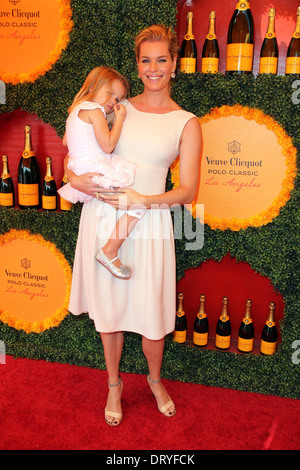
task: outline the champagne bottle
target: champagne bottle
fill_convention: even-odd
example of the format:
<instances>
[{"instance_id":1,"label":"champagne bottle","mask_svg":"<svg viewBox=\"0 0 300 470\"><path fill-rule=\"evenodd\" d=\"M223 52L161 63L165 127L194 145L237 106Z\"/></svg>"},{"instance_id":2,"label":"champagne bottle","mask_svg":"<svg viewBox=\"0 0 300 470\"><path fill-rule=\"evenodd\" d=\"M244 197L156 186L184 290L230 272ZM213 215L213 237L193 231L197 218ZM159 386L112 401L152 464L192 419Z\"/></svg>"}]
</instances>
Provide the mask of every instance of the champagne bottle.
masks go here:
<instances>
[{"instance_id":1,"label":"champagne bottle","mask_svg":"<svg viewBox=\"0 0 300 470\"><path fill-rule=\"evenodd\" d=\"M300 7L298 7L297 12L297 16L296 27L288 48L287 54L286 67L286 74L300 74Z\"/></svg>"},{"instance_id":2,"label":"champagne bottle","mask_svg":"<svg viewBox=\"0 0 300 470\"><path fill-rule=\"evenodd\" d=\"M275 74L277 73L278 57L278 45L275 30L275 9L271 8L269 11L269 20L268 25L267 32L262 45L260 56L260 62L259 73Z\"/></svg>"},{"instance_id":3,"label":"champagne bottle","mask_svg":"<svg viewBox=\"0 0 300 470\"><path fill-rule=\"evenodd\" d=\"M192 73L196 72L197 64L197 49L194 35L193 34L193 12L187 12L187 29L181 46L180 55L180 71L184 73Z\"/></svg>"},{"instance_id":4,"label":"champagne bottle","mask_svg":"<svg viewBox=\"0 0 300 470\"><path fill-rule=\"evenodd\" d=\"M239 329L238 340L238 350L245 353L251 352L253 350L254 334L254 329L251 312L252 302L249 298L246 302L246 309L245 314Z\"/></svg>"},{"instance_id":5,"label":"champagne bottle","mask_svg":"<svg viewBox=\"0 0 300 470\"><path fill-rule=\"evenodd\" d=\"M271 355L276 352L277 340L278 335L275 320L275 303L271 302L269 305L269 314L266 322L263 329L261 337L261 343L260 352L265 355Z\"/></svg>"},{"instance_id":6,"label":"champagne bottle","mask_svg":"<svg viewBox=\"0 0 300 470\"><path fill-rule=\"evenodd\" d=\"M21 157L18 168L18 190L19 206L21 209L30 208L34 208L38 209L40 206L40 200L39 189L40 175L39 166L34 152L32 147L31 138L31 127L28 125L25 126L25 139L24 150Z\"/></svg>"},{"instance_id":7,"label":"champagne bottle","mask_svg":"<svg viewBox=\"0 0 300 470\"><path fill-rule=\"evenodd\" d=\"M62 211L66 211L71 209L72 205L73 204L69 201L68 201L60 196L60 208ZM62 187L69 182L67 177L66 173L65 173L62 180L61 187Z\"/></svg>"},{"instance_id":8,"label":"champagne bottle","mask_svg":"<svg viewBox=\"0 0 300 470\"><path fill-rule=\"evenodd\" d=\"M3 165L0 183L0 205L3 206L10 207L14 207L14 187L12 179L9 171L8 160L8 159L7 155L3 155L2 158Z\"/></svg>"},{"instance_id":9,"label":"champagne bottle","mask_svg":"<svg viewBox=\"0 0 300 470\"><path fill-rule=\"evenodd\" d=\"M248 74L252 72L254 41L254 30L252 13L250 8L250 4L248 0L238 0L236 6L235 10L231 19L228 31L227 44L226 74L231 74L235 72L242 74Z\"/></svg>"},{"instance_id":10,"label":"champagne bottle","mask_svg":"<svg viewBox=\"0 0 300 470\"><path fill-rule=\"evenodd\" d=\"M208 342L208 335L209 327L205 306L205 299L206 301L205 295L202 294L200 297L200 304L199 311L196 317L194 324L193 339L193 343L198 346L206 346Z\"/></svg>"},{"instance_id":11,"label":"champagne bottle","mask_svg":"<svg viewBox=\"0 0 300 470\"><path fill-rule=\"evenodd\" d=\"M215 30L215 23L216 15L215 11L211 11L209 15L209 26L208 33L205 40L202 52L202 70L201 68L202 73L217 73L219 66L219 47Z\"/></svg>"},{"instance_id":12,"label":"champagne bottle","mask_svg":"<svg viewBox=\"0 0 300 470\"><path fill-rule=\"evenodd\" d=\"M216 331L215 346L220 349L230 349L231 333L231 326L230 319L228 313L228 297L223 297L222 302L222 310L217 324Z\"/></svg>"},{"instance_id":13,"label":"champagne bottle","mask_svg":"<svg viewBox=\"0 0 300 470\"><path fill-rule=\"evenodd\" d=\"M187 321L185 313L183 307L183 293L179 293L178 296L178 306L176 314L175 329L173 334L173 338L175 342L181 343L185 343L186 342L187 332Z\"/></svg>"},{"instance_id":14,"label":"champagne bottle","mask_svg":"<svg viewBox=\"0 0 300 470\"><path fill-rule=\"evenodd\" d=\"M52 169L52 161L51 157L46 157L46 172L45 177L43 182L42 195L42 208L45 210L56 210L57 206L57 189L55 181L53 176Z\"/></svg>"}]
</instances>

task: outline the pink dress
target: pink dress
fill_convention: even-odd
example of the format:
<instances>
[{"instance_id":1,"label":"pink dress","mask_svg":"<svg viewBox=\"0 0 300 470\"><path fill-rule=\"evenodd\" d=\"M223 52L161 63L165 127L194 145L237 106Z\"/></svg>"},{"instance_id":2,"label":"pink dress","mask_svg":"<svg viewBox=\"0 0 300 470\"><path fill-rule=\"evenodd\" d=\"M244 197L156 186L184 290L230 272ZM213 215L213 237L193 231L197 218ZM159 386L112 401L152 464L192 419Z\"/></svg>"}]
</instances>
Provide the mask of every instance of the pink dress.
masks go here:
<instances>
[{"instance_id":1,"label":"pink dress","mask_svg":"<svg viewBox=\"0 0 300 470\"><path fill-rule=\"evenodd\" d=\"M94 172L101 173L104 175L91 178L93 182L103 188L108 189L112 187L127 187L132 185L134 181L136 165L123 159L114 153L110 154L105 153L98 144L93 128L92 124L86 123L79 118L78 114L80 110L90 110L98 108L106 115L104 108L96 103L88 101L84 101L74 108L72 112L70 113L66 123L66 137L69 157L68 166L77 176L89 172ZM75 189L68 183L58 190L61 197L73 203L90 201L93 198Z\"/></svg>"},{"instance_id":2,"label":"pink dress","mask_svg":"<svg viewBox=\"0 0 300 470\"><path fill-rule=\"evenodd\" d=\"M73 268L73 275L69 311L76 316L86 311L94 322L97 331L104 332L128 331L137 333L155 341L174 331L176 312L176 267L173 225L169 207L148 209L122 245L119 251L122 263L130 266L133 271L131 279L124 281L113 276L95 260L96 251L106 243L118 218L125 212L118 210L103 202L95 198L83 205ZM138 111L129 101L122 103L126 106L127 114L115 152L123 158L137 164L133 189L142 194L152 195L165 193L168 169L178 154L180 138L185 125L194 115L183 110L178 110L164 114L147 113Z\"/></svg>"}]
</instances>

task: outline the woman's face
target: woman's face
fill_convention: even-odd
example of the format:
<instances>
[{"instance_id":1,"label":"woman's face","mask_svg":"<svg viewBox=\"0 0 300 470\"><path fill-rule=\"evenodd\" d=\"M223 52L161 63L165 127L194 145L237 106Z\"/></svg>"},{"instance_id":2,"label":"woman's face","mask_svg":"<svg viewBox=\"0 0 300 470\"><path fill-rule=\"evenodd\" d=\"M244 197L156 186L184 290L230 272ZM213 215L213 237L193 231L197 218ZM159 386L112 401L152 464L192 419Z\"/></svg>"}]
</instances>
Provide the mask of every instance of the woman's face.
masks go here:
<instances>
[{"instance_id":1,"label":"woman's face","mask_svg":"<svg viewBox=\"0 0 300 470\"><path fill-rule=\"evenodd\" d=\"M169 46L167 41L146 41L141 44L139 57L137 60L139 75L143 82L145 87L146 88L153 91L159 91L169 86L171 75L171 73L175 71L176 65L176 58L172 60L169 50Z\"/></svg>"},{"instance_id":2,"label":"woman's face","mask_svg":"<svg viewBox=\"0 0 300 470\"><path fill-rule=\"evenodd\" d=\"M124 86L118 79L114 79L111 85L105 85L100 88L94 96L93 101L99 104L104 107L106 114L110 114L114 109L114 105L118 103L125 95L126 91Z\"/></svg>"}]
</instances>

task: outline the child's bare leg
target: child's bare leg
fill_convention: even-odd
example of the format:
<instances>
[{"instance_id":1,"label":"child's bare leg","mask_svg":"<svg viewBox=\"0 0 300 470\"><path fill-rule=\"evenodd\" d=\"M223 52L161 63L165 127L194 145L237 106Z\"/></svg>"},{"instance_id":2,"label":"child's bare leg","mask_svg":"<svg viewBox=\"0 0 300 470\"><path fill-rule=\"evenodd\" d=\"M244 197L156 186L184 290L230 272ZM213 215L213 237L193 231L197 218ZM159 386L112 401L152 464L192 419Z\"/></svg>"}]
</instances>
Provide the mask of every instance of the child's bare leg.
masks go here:
<instances>
[{"instance_id":1,"label":"child's bare leg","mask_svg":"<svg viewBox=\"0 0 300 470\"><path fill-rule=\"evenodd\" d=\"M109 239L102 249L107 258L112 259L118 256L118 252L121 246L124 241L132 231L139 219L139 218L129 215L125 213L117 222L115 227ZM119 259L116 259L113 263L116 267L120 267L121 263Z\"/></svg>"}]
</instances>

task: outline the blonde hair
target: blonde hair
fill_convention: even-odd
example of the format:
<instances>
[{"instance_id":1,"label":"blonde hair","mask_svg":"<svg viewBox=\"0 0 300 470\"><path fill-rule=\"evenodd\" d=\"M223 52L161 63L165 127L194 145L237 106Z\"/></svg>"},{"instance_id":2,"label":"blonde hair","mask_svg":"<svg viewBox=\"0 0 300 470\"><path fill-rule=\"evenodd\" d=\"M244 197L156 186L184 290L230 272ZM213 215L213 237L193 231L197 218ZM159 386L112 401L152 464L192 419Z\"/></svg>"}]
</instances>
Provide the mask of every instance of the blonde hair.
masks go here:
<instances>
[{"instance_id":1,"label":"blonde hair","mask_svg":"<svg viewBox=\"0 0 300 470\"><path fill-rule=\"evenodd\" d=\"M136 36L135 41L135 54L137 59L139 59L140 49L142 43L146 41L167 41L169 46L169 50L172 60L178 57L178 51L179 51L176 34L172 30L170 26L169 28L164 25L155 24L143 30Z\"/></svg>"},{"instance_id":2,"label":"blonde hair","mask_svg":"<svg viewBox=\"0 0 300 470\"><path fill-rule=\"evenodd\" d=\"M119 80L123 84L125 91L124 95L122 99L126 98L129 94L129 83L125 77L115 70L109 67L103 66L93 68L86 78L84 84L76 95L71 105L68 110L69 114L74 108L74 107L84 101L91 101L94 97L100 88L107 85L112 86L113 80Z\"/></svg>"}]
</instances>

